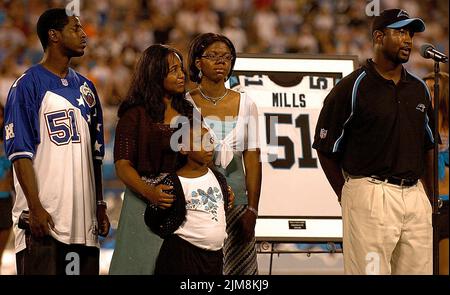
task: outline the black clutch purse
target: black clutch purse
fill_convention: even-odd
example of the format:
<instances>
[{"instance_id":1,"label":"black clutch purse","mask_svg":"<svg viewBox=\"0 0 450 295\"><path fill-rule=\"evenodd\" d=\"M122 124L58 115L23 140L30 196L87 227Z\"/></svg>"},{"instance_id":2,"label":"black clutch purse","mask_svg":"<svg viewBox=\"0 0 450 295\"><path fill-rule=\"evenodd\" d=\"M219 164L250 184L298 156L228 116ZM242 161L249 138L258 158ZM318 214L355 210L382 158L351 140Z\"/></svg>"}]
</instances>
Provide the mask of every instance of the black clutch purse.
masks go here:
<instances>
[{"instance_id":1,"label":"black clutch purse","mask_svg":"<svg viewBox=\"0 0 450 295\"><path fill-rule=\"evenodd\" d=\"M18 228L25 230L26 232L30 232L29 219L29 211L25 210L23 210L20 215L19 217L18 224Z\"/></svg>"},{"instance_id":2,"label":"black clutch purse","mask_svg":"<svg viewBox=\"0 0 450 295\"><path fill-rule=\"evenodd\" d=\"M162 238L166 238L179 228L185 220L186 216L186 202L182 188L178 178L175 174L170 174L159 183L162 184L173 186L172 190L166 192L175 196L174 202L170 208L164 209L160 208L156 205L148 203L144 215L144 220L147 226L155 233Z\"/></svg>"},{"instance_id":3,"label":"black clutch purse","mask_svg":"<svg viewBox=\"0 0 450 295\"><path fill-rule=\"evenodd\" d=\"M153 204L148 203L144 215L144 220L147 226L155 233L164 239L170 235L182 225L186 218L186 201L182 187L178 177L176 174L168 174L165 178L157 183L173 186L173 189L167 193L174 195L175 199L170 208L164 209L160 208ZM227 182L224 176L219 171L212 170L218 181L222 191L224 199L224 205L227 209L229 199Z\"/></svg>"}]
</instances>

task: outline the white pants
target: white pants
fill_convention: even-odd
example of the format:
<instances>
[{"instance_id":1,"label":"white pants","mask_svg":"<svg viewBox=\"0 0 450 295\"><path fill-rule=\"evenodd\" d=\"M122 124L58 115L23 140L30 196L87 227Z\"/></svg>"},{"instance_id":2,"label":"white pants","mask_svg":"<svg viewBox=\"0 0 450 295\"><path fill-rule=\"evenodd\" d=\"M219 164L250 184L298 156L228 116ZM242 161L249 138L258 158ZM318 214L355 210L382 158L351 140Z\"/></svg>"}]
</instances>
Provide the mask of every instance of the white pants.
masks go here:
<instances>
[{"instance_id":1,"label":"white pants","mask_svg":"<svg viewBox=\"0 0 450 295\"><path fill-rule=\"evenodd\" d=\"M350 178L345 182L342 192L342 201L344 270L345 274L426 274L431 275L433 271L432 266L432 208L420 180L416 185L409 187L401 187L367 177L363 178Z\"/></svg>"}]
</instances>

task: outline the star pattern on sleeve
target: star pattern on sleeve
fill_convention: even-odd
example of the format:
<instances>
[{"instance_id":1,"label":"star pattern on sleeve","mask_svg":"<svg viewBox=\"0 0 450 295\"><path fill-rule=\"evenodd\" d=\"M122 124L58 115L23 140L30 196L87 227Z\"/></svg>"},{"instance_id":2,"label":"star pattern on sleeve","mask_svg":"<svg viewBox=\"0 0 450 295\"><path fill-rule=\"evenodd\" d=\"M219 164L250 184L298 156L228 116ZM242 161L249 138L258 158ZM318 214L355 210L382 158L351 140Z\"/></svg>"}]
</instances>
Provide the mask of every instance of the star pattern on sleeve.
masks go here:
<instances>
[{"instance_id":1,"label":"star pattern on sleeve","mask_svg":"<svg viewBox=\"0 0 450 295\"><path fill-rule=\"evenodd\" d=\"M95 149L95 151L100 152L100 150L103 145L102 144L98 144L100 143L96 140L94 145Z\"/></svg>"},{"instance_id":2,"label":"star pattern on sleeve","mask_svg":"<svg viewBox=\"0 0 450 295\"><path fill-rule=\"evenodd\" d=\"M84 100L83 99L81 95L77 100L78 104L78 106L85 106Z\"/></svg>"}]
</instances>

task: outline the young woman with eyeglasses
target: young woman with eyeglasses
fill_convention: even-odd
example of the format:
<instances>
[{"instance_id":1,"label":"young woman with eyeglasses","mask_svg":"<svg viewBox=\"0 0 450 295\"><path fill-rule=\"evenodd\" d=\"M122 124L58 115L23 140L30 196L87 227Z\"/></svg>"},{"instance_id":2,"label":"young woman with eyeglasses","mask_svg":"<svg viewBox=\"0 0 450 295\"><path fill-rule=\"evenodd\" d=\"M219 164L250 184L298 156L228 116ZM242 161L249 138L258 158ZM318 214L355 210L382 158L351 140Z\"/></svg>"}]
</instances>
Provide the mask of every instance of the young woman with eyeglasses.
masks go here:
<instances>
[{"instance_id":1,"label":"young woman with eyeglasses","mask_svg":"<svg viewBox=\"0 0 450 295\"><path fill-rule=\"evenodd\" d=\"M231 75L236 59L236 52L233 44L228 38L222 35L211 33L204 33L193 39L190 45L189 62L189 77L191 81L197 83L197 87L189 92L186 96L198 109L203 117L205 125L213 136L216 144L213 163L216 169L224 174L235 195L234 205L227 217L227 230L228 236L224 246L224 275L249 275L258 273L256 255L254 230L256 222L261 184L261 167L257 125L257 106L247 95L226 88L225 83Z\"/></svg>"}]
</instances>

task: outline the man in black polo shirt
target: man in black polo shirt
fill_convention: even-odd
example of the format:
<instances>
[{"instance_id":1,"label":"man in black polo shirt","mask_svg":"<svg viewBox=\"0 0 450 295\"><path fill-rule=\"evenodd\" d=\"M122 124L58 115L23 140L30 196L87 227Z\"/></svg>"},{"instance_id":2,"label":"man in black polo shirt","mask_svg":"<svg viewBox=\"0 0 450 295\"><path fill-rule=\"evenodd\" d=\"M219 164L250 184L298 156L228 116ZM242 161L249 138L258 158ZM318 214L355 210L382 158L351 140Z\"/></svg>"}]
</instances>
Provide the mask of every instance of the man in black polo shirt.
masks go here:
<instances>
[{"instance_id":1,"label":"man in black polo shirt","mask_svg":"<svg viewBox=\"0 0 450 295\"><path fill-rule=\"evenodd\" d=\"M390 9L375 17L372 27L374 58L367 60L366 64L340 81L325 99L316 128L313 147L317 150L322 167L340 202L342 198L344 268L345 274L432 274L432 210L427 194L431 197L432 179L432 151L434 139L432 132L432 113L429 93L423 81L410 73L401 65L409 60L414 33L425 31L425 24L421 19L411 18L404 10Z\"/></svg>"}]
</instances>

